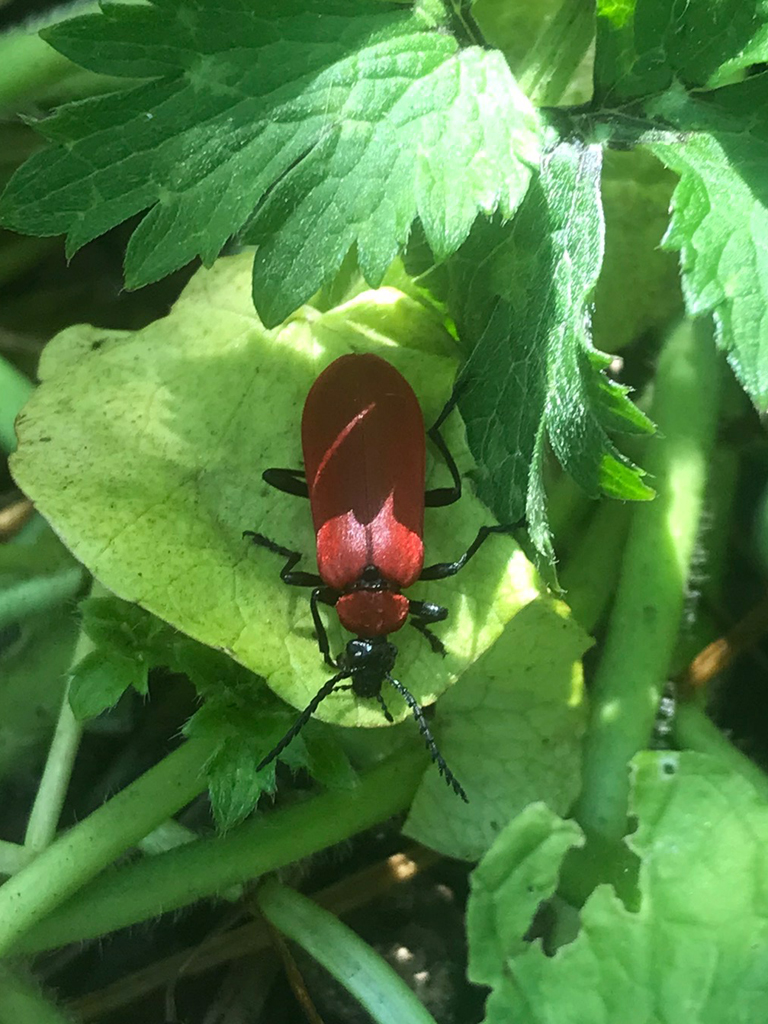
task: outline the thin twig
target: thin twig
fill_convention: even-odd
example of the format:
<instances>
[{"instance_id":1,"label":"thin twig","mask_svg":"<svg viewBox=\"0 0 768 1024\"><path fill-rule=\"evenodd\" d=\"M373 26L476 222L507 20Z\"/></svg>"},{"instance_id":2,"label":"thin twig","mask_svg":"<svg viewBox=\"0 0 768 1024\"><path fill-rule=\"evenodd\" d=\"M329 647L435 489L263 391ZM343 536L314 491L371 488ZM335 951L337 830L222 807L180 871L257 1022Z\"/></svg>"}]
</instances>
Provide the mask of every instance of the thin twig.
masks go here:
<instances>
[{"instance_id":1,"label":"thin twig","mask_svg":"<svg viewBox=\"0 0 768 1024\"><path fill-rule=\"evenodd\" d=\"M692 661L679 680L682 695L687 691L699 691L717 675L726 669L738 655L745 652L757 644L768 631L768 597L752 609L731 629L724 635L706 646Z\"/></svg>"}]
</instances>

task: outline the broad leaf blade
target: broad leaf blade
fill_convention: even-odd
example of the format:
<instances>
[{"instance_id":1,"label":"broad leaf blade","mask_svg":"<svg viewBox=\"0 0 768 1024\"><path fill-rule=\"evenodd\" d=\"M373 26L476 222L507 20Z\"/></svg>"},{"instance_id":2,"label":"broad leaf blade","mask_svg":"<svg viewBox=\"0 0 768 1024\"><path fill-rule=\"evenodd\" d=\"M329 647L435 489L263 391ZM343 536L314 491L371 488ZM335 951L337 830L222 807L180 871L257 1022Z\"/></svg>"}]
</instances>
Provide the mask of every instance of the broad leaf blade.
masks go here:
<instances>
[{"instance_id":1,"label":"broad leaf blade","mask_svg":"<svg viewBox=\"0 0 768 1024\"><path fill-rule=\"evenodd\" d=\"M438 703L434 726L441 752L468 794L469 804L459 803L434 768L426 774L414 800L405 828L405 833L451 857L477 860L487 851L502 828L531 801L543 800L554 810L566 814L580 790L581 742L585 720L582 692L581 656L591 642L560 603L541 593L517 613L495 644Z\"/></svg>"},{"instance_id":2,"label":"broad leaf blade","mask_svg":"<svg viewBox=\"0 0 768 1024\"><path fill-rule=\"evenodd\" d=\"M261 3L256 10L233 0L188 4L175 0L147 6L113 7L60 24L45 35L64 54L89 69L152 79L127 90L65 106L39 127L57 145L27 162L9 183L0 211L5 226L41 236L66 232L69 253L134 214L148 211L131 238L126 257L127 286L139 288L199 256L210 265L228 238L251 221L245 236L260 243L254 278L254 297L265 324L277 324L331 277L352 247L369 282L376 285L405 241L415 217L421 219L434 253L444 257L462 243L479 211L510 216L522 197L539 153L539 123L533 108L517 87L500 52L471 47L461 51L453 36L432 26L419 12L368 0L311 0Z\"/></svg>"}]
</instances>

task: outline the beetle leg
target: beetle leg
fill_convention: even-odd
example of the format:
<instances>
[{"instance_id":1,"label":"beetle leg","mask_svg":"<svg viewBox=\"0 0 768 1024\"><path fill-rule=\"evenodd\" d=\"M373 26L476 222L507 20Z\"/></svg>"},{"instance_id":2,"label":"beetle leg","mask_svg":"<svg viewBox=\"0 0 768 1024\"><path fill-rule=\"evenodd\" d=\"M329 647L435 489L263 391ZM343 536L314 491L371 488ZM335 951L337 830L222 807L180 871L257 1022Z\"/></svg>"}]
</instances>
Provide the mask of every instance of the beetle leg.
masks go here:
<instances>
[{"instance_id":1,"label":"beetle leg","mask_svg":"<svg viewBox=\"0 0 768 1024\"><path fill-rule=\"evenodd\" d=\"M409 613L414 617L409 620L411 625L421 633L428 641L434 653L445 656L446 652L443 642L427 628L428 624L445 620L448 614L448 609L430 602L415 601L411 600L409 604Z\"/></svg>"},{"instance_id":2,"label":"beetle leg","mask_svg":"<svg viewBox=\"0 0 768 1024\"><path fill-rule=\"evenodd\" d=\"M401 682L388 675L387 679L401 695L412 712L432 758L441 774L457 795L463 799L465 803L469 802L465 792L460 784L451 771L440 753L425 717L423 710L415 698Z\"/></svg>"},{"instance_id":3,"label":"beetle leg","mask_svg":"<svg viewBox=\"0 0 768 1024\"><path fill-rule=\"evenodd\" d=\"M261 770L279 755L305 725L319 705L332 691L338 682L342 679L348 677L349 672L343 671L330 679L325 683L303 711L288 731L278 743L259 763L256 767L257 772Z\"/></svg>"},{"instance_id":4,"label":"beetle leg","mask_svg":"<svg viewBox=\"0 0 768 1024\"><path fill-rule=\"evenodd\" d=\"M303 469L269 468L262 473L262 479L268 484L276 489L289 494L301 497L308 498L308 489Z\"/></svg>"},{"instance_id":5,"label":"beetle leg","mask_svg":"<svg viewBox=\"0 0 768 1024\"><path fill-rule=\"evenodd\" d=\"M327 632L320 616L318 606L318 601L335 606L339 594L331 588L325 587L316 587L312 592L310 600L310 606L318 642L318 646L326 664L333 668L338 667L330 654L330 647Z\"/></svg>"},{"instance_id":6,"label":"beetle leg","mask_svg":"<svg viewBox=\"0 0 768 1024\"><path fill-rule=\"evenodd\" d=\"M434 425L426 432L441 454L453 479L453 486L449 488L436 488L425 492L425 506L430 507L446 506L454 503L461 497L462 489L461 475L453 457L445 441L439 431L440 426L452 408L450 401L443 410Z\"/></svg>"},{"instance_id":7,"label":"beetle leg","mask_svg":"<svg viewBox=\"0 0 768 1024\"><path fill-rule=\"evenodd\" d=\"M485 526L480 529L475 539L465 553L457 561L450 563L438 563L424 568L419 576L419 580L436 580L446 578L457 574L475 554L489 536L495 533L510 533L524 524L522 520L521 522L509 525L503 525Z\"/></svg>"},{"instance_id":8,"label":"beetle leg","mask_svg":"<svg viewBox=\"0 0 768 1024\"><path fill-rule=\"evenodd\" d=\"M302 557L301 553L283 547L261 534L253 531L245 530L242 537L249 537L253 543L287 559L286 563L280 573L281 578L287 585L303 587L323 587L323 581L319 575L300 571L294 571L294 567Z\"/></svg>"},{"instance_id":9,"label":"beetle leg","mask_svg":"<svg viewBox=\"0 0 768 1024\"><path fill-rule=\"evenodd\" d=\"M326 663L333 668L338 667L335 661L331 658L329 640L317 606L319 601L334 606L339 595L336 591L324 585L322 580L318 575L299 571L294 571L294 567L302 557L300 552L296 552L281 546L260 534L252 531L244 531L243 536L251 538L252 542L286 558L286 563L280 574L282 580L288 585L302 587L314 587L310 599L310 608L320 651Z\"/></svg>"}]
</instances>

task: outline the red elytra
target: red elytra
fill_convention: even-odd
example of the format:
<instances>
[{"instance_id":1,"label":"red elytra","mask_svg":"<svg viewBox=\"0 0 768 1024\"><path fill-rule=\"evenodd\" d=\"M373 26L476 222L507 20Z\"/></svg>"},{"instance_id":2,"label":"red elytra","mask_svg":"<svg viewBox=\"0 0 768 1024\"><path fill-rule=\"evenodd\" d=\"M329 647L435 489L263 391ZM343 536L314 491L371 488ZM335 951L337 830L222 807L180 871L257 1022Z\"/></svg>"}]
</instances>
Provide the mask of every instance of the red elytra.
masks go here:
<instances>
[{"instance_id":1,"label":"red elytra","mask_svg":"<svg viewBox=\"0 0 768 1024\"><path fill-rule=\"evenodd\" d=\"M407 619L410 601L398 591L414 584L422 570L424 559L423 531L426 452L424 422L418 401L408 382L394 367L374 354L342 356L329 365L316 380L307 397L302 418L302 441L306 478L316 536L318 572L325 584L343 593L335 605L342 625L355 635L382 636L399 630ZM384 586L379 589L348 589L375 569Z\"/></svg>"}]
</instances>

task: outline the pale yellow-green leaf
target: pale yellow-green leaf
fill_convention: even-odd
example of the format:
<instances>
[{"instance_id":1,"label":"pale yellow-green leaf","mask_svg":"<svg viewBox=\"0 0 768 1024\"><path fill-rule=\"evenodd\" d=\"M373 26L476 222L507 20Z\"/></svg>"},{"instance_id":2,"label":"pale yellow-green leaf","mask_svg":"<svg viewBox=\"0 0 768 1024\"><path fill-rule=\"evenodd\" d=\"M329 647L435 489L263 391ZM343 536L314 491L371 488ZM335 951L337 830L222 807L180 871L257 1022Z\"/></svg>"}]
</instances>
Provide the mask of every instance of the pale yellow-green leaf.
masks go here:
<instances>
[{"instance_id":1,"label":"pale yellow-green leaf","mask_svg":"<svg viewBox=\"0 0 768 1024\"><path fill-rule=\"evenodd\" d=\"M392 288L368 291L325 313L306 305L278 329L266 330L251 305L251 254L219 260L212 270L198 272L168 316L132 334L79 325L62 332L47 346L40 369L42 383L18 421L19 449L13 461L14 477L78 558L113 592L144 607L195 638L224 651L265 678L279 695L298 708L306 705L328 675L314 641L307 591L287 587L278 579L283 560L241 538L244 529L260 531L285 546L307 553L300 567L314 571L314 541L308 502L271 490L260 478L265 467L301 465L300 420L304 399L316 375L336 357L349 352L374 352L390 360L413 384L429 424L449 395L456 367L451 338L421 304ZM436 627L450 654L444 659L434 655L424 639L409 628L398 635L398 676L423 704L432 702L495 640L510 617L536 594L534 572L510 538L498 536L453 580L415 586L408 595L448 605L449 621ZM467 488L455 507L426 511L427 563L453 559L465 550L489 515ZM346 726L385 724L378 705L342 691L325 700L317 717ZM456 413L445 433L464 471L472 468ZM335 654L347 640L329 608L325 613ZM431 481L449 484L448 470L437 460L428 469ZM386 695L395 718L407 713L399 697ZM394 437L391 443L406 445L409 439Z\"/></svg>"}]
</instances>

